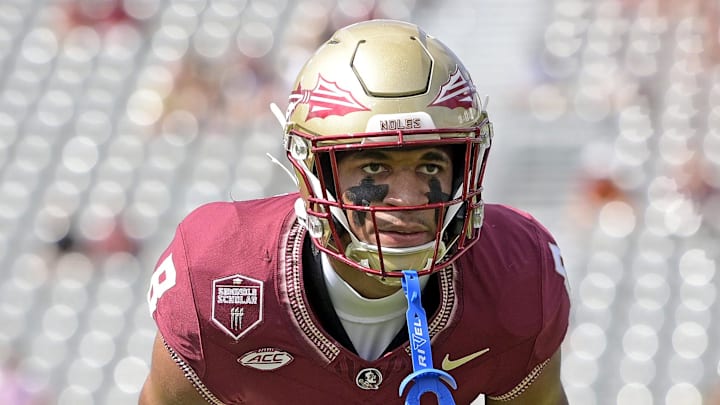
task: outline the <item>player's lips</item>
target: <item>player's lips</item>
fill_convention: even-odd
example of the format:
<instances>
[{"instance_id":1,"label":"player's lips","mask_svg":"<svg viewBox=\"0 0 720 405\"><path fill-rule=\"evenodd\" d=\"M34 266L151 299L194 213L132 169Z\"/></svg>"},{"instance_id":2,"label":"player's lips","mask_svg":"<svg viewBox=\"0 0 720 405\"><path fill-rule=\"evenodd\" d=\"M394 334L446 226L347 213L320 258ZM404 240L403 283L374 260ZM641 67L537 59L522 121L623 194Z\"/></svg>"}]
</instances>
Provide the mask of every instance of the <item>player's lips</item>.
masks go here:
<instances>
[{"instance_id":1,"label":"player's lips","mask_svg":"<svg viewBox=\"0 0 720 405\"><path fill-rule=\"evenodd\" d=\"M427 230L417 231L381 230L378 232L382 246L391 247L408 247L421 245L433 239L432 236Z\"/></svg>"}]
</instances>

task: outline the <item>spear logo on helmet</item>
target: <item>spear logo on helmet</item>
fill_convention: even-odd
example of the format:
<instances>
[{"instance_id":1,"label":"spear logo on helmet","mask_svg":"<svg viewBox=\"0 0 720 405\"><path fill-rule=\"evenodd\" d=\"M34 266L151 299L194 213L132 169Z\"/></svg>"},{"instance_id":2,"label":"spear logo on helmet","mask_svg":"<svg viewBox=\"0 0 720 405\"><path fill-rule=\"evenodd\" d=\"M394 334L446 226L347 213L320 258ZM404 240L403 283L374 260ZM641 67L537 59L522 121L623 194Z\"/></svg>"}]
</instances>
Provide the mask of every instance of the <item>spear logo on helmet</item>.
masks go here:
<instances>
[{"instance_id":1,"label":"spear logo on helmet","mask_svg":"<svg viewBox=\"0 0 720 405\"><path fill-rule=\"evenodd\" d=\"M448 80L442 85L438 94L429 106L443 106L453 109L458 107L467 108L473 108L473 103L474 85L470 80L465 77L457 65L455 70L450 76Z\"/></svg>"},{"instance_id":2,"label":"spear logo on helmet","mask_svg":"<svg viewBox=\"0 0 720 405\"><path fill-rule=\"evenodd\" d=\"M337 86L337 82L331 82L326 80L320 75L318 75L317 85L312 89L302 89L301 85L291 92L286 116L289 117L299 104L308 104L308 113L305 121L315 118L325 118L332 115L342 116L353 112L362 111L369 111L369 109L356 100L349 91L343 89Z\"/></svg>"}]
</instances>

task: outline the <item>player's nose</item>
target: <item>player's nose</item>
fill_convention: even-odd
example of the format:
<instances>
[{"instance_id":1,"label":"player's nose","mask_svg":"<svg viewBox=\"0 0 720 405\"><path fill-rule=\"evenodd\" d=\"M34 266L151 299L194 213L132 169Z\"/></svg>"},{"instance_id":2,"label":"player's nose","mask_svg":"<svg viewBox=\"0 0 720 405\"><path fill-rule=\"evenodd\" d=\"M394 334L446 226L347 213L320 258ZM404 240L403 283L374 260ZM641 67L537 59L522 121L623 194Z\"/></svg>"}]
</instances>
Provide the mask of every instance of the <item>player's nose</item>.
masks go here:
<instances>
[{"instance_id":1,"label":"player's nose","mask_svg":"<svg viewBox=\"0 0 720 405\"><path fill-rule=\"evenodd\" d=\"M385 202L392 206L413 206L425 204L429 203L427 195L429 187L425 180L420 178L413 170L403 170L395 173L389 183L389 187Z\"/></svg>"}]
</instances>

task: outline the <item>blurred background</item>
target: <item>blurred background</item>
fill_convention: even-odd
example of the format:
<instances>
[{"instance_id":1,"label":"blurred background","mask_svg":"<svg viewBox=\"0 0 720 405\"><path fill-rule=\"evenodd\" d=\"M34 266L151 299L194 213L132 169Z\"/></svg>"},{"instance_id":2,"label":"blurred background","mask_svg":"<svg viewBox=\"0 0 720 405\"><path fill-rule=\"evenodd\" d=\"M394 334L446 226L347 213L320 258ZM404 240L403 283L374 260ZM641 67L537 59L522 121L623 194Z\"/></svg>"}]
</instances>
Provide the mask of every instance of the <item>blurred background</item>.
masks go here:
<instances>
[{"instance_id":1,"label":"blurred background","mask_svg":"<svg viewBox=\"0 0 720 405\"><path fill-rule=\"evenodd\" d=\"M531 212L551 229L563 250L573 298L572 322L564 345L563 378L570 402L581 405L720 404L720 309L717 268L720 257L720 2L713 0L151 0L1 0L0 11L0 405L135 404L147 371L155 328L144 301L149 275L183 215L203 203L216 200L241 200L293 191L291 179L265 155L269 153L284 162L280 127L268 110L271 101L284 108L294 75L313 49L338 27L367 18L395 18L416 22L450 46L466 63L480 92L488 95L496 133L486 179L486 201L507 203Z\"/></svg>"}]
</instances>

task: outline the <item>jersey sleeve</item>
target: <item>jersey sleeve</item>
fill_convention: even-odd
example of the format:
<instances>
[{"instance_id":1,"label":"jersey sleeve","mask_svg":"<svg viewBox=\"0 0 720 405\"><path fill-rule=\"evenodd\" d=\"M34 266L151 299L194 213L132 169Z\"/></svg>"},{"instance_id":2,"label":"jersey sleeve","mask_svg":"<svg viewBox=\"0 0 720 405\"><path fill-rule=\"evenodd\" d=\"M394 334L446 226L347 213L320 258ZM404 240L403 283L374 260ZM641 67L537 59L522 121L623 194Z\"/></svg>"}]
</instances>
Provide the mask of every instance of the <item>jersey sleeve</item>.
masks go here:
<instances>
[{"instance_id":1,"label":"jersey sleeve","mask_svg":"<svg viewBox=\"0 0 720 405\"><path fill-rule=\"evenodd\" d=\"M535 342L533 356L530 360L530 364L539 364L549 359L559 348L565 337L568 328L570 307L569 290L569 285L560 249L554 239L542 226L539 232L539 248L541 249L543 262L540 282L542 306L542 327Z\"/></svg>"},{"instance_id":2,"label":"jersey sleeve","mask_svg":"<svg viewBox=\"0 0 720 405\"><path fill-rule=\"evenodd\" d=\"M539 298L541 307L539 311L540 320L539 327L525 366L524 377L510 390L500 395L489 395L491 399L499 401L508 401L520 396L539 376L550 359L560 347L566 335L569 323L570 300L569 295L569 285L560 249L551 234L539 223L533 218L528 216L536 227L537 243L539 266L540 274L538 280Z\"/></svg>"},{"instance_id":3,"label":"jersey sleeve","mask_svg":"<svg viewBox=\"0 0 720 405\"><path fill-rule=\"evenodd\" d=\"M160 258L151 278L147 295L147 299L150 312L166 344L187 363L191 365L196 373L201 376L204 372L200 327L195 302L193 290L189 275L189 270L184 239L181 224L177 229L173 240Z\"/></svg>"}]
</instances>

